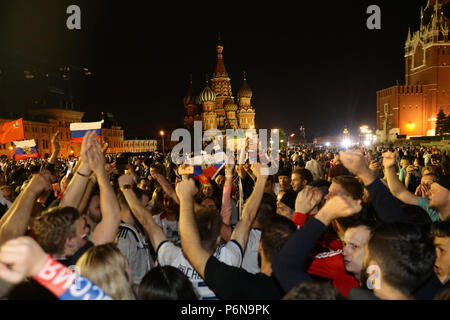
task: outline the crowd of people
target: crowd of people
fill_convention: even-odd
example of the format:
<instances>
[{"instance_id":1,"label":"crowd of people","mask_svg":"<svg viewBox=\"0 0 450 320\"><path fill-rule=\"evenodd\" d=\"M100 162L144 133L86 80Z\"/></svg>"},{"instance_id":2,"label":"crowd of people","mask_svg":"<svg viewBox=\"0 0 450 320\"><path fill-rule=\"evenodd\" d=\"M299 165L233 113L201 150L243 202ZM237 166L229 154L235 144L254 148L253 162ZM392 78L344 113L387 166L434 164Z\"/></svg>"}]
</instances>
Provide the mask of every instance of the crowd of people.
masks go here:
<instances>
[{"instance_id":1,"label":"crowd of people","mask_svg":"<svg viewBox=\"0 0 450 320\"><path fill-rule=\"evenodd\" d=\"M147 156L108 155L108 144L99 142L94 132L88 132L83 139L80 158L58 158L60 148L57 133L52 140L53 153L49 159L30 159L16 162L5 157L0 160L0 296L4 299L208 300L214 299L237 300L446 300L450 299L450 162L445 150L414 145L395 149L387 146L357 147L344 150L304 146L281 151L278 156L279 169L276 175L265 175L267 164L227 164L207 181L180 174L168 155L157 153Z\"/></svg>"}]
</instances>

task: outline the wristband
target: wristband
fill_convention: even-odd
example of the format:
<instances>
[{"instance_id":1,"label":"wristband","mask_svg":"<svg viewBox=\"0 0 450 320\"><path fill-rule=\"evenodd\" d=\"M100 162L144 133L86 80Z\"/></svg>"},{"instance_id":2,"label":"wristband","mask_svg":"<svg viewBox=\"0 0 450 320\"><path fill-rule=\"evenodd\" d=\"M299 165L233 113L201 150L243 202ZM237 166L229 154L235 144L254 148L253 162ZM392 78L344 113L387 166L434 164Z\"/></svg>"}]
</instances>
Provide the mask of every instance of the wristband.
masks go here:
<instances>
[{"instance_id":1,"label":"wristband","mask_svg":"<svg viewBox=\"0 0 450 320\"><path fill-rule=\"evenodd\" d=\"M81 176L83 177L87 177L85 178L89 177L89 174L83 174L78 171L76 173Z\"/></svg>"},{"instance_id":2,"label":"wristband","mask_svg":"<svg viewBox=\"0 0 450 320\"><path fill-rule=\"evenodd\" d=\"M127 190L128 189L132 189L132 185L128 184L123 185L121 188L120 186L121 191Z\"/></svg>"}]
</instances>

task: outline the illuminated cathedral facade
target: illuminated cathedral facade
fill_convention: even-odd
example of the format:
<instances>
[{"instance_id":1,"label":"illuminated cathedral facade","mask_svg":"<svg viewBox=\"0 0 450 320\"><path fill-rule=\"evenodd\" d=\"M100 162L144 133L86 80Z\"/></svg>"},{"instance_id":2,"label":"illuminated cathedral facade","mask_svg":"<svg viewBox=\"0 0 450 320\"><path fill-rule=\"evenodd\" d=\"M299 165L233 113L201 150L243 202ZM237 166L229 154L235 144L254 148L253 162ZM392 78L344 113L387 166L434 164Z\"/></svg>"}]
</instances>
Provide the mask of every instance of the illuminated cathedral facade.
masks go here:
<instances>
[{"instance_id":1,"label":"illuminated cathedral facade","mask_svg":"<svg viewBox=\"0 0 450 320\"><path fill-rule=\"evenodd\" d=\"M193 128L195 121L202 121L203 130L214 129L219 129L224 133L226 129L255 129L255 110L251 104L252 95L252 91L248 85L245 72L243 75L243 81L240 89L237 93L237 101L233 96L230 78L225 67L223 56L223 45L219 37L217 48L217 63L212 78L206 80L206 84L200 94L196 94L191 79L189 88L184 100L184 106L186 110L186 115L184 119L184 124L186 128Z\"/></svg>"},{"instance_id":2,"label":"illuminated cathedral facade","mask_svg":"<svg viewBox=\"0 0 450 320\"><path fill-rule=\"evenodd\" d=\"M378 141L386 142L394 141L400 136L412 137L417 136L435 136L437 114L442 109L446 115L450 113L450 37L449 33L450 23L450 0L428 0L426 8L421 10L420 30L412 33L409 29L405 46L405 84L387 88L377 92L377 135Z\"/></svg>"}]
</instances>

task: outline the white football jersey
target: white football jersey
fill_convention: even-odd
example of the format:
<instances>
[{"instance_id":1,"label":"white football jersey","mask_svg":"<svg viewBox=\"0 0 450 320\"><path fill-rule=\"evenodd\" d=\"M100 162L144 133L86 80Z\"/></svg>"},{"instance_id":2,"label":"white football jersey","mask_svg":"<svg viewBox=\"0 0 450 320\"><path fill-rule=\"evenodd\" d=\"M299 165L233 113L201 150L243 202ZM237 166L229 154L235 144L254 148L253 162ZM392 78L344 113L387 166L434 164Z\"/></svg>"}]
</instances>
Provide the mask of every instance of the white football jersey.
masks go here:
<instances>
[{"instance_id":1,"label":"white football jersey","mask_svg":"<svg viewBox=\"0 0 450 320\"><path fill-rule=\"evenodd\" d=\"M248 272L254 274L260 273L260 268L258 264L258 247L261 236L261 229L253 228L249 234L248 240L242 264L242 268Z\"/></svg>"},{"instance_id":2,"label":"white football jersey","mask_svg":"<svg viewBox=\"0 0 450 320\"><path fill-rule=\"evenodd\" d=\"M178 247L169 241L164 241L159 246L156 251L157 260L161 266L169 265L177 268L183 272L190 280L199 297L203 300L210 300L217 299L213 291L209 289L205 282L184 256L180 247ZM226 244L218 247L215 252L214 255L218 260L228 265L236 267L240 267L242 262L243 254L241 247L237 241L232 240Z\"/></svg>"}]
</instances>

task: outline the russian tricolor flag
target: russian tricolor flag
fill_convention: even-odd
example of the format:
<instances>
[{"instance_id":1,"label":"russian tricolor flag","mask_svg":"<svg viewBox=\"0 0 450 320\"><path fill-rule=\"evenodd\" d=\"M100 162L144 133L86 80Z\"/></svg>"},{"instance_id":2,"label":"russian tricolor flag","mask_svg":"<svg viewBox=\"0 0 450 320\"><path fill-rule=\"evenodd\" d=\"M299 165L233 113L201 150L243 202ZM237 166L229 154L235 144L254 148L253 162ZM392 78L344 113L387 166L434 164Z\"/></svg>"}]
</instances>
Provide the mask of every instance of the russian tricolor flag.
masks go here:
<instances>
[{"instance_id":1,"label":"russian tricolor flag","mask_svg":"<svg viewBox=\"0 0 450 320\"><path fill-rule=\"evenodd\" d=\"M37 147L34 139L30 140L18 141L14 141L15 147L15 159L16 161L30 158L39 158L39 155Z\"/></svg>"},{"instance_id":2,"label":"russian tricolor flag","mask_svg":"<svg viewBox=\"0 0 450 320\"><path fill-rule=\"evenodd\" d=\"M89 131L96 131L97 138L100 142L101 130L102 123L105 121L101 120L103 121L94 122L72 123L70 125L70 129L72 134L71 138L71 142L76 143L82 143L84 135Z\"/></svg>"}]
</instances>

